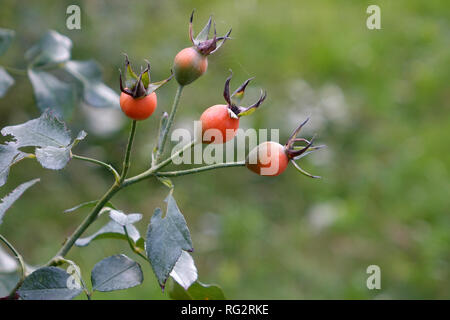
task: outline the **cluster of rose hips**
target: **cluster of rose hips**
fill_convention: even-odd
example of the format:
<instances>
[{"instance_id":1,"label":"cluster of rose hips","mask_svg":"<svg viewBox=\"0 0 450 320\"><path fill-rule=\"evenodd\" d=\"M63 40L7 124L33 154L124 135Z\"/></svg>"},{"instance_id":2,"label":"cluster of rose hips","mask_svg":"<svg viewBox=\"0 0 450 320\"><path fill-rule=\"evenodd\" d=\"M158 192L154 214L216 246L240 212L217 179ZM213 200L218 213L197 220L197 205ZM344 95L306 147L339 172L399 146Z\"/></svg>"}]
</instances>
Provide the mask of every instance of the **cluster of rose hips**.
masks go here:
<instances>
[{"instance_id":1,"label":"cluster of rose hips","mask_svg":"<svg viewBox=\"0 0 450 320\"><path fill-rule=\"evenodd\" d=\"M157 107L157 97L155 91L174 77L181 87L190 84L206 72L208 65L208 56L218 50L230 36L231 28L225 36L217 37L215 27L213 39L209 39L209 35L212 24L211 18L195 39L193 33L193 12L190 17L189 30L189 37L193 45L180 51L175 57L172 74L167 79L151 84L150 73L150 64L147 60L147 66L137 75L131 67L128 57L125 55L125 65L126 73L125 86L120 73L120 87L121 91L120 104L122 111L130 118L134 120L144 120L151 116ZM226 79L223 95L227 104L217 104L206 109L201 116L202 132L202 143L224 143L235 137L239 125L239 120L241 116L251 115L262 103L266 97L266 93L262 91L259 100L251 106L243 107L239 105L244 95L246 87L253 78L247 80L231 94L229 87L232 75ZM312 141L302 138L297 138L299 131L307 123L308 118L293 132L287 143L283 146L276 142L270 141L262 143L252 150L246 160L247 168L260 175L276 176L282 173L290 161L303 174L313 178L318 178L301 169L295 161L323 146L312 146ZM222 139L215 140L215 136L208 140L204 138L207 131L214 129L221 133ZM296 146L296 142L302 142L303 146Z\"/></svg>"}]
</instances>

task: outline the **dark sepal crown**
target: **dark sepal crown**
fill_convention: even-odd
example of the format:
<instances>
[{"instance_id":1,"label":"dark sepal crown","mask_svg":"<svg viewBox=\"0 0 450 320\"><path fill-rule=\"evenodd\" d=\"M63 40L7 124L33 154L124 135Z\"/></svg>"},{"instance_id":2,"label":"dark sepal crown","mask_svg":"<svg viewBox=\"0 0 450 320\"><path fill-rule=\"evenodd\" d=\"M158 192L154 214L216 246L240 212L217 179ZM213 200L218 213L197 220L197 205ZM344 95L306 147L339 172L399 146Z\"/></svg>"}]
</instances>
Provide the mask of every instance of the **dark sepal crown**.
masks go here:
<instances>
[{"instance_id":1,"label":"dark sepal crown","mask_svg":"<svg viewBox=\"0 0 450 320\"><path fill-rule=\"evenodd\" d=\"M247 107L244 107L239 105L244 96L246 88L250 81L255 78L249 78L230 95L230 82L232 77L232 73L226 80L223 94L228 106L230 112L230 117L234 118L238 118L242 116L246 116L252 114L262 103L266 98L267 95L265 91L261 90L260 98L253 104Z\"/></svg>"},{"instance_id":2,"label":"dark sepal crown","mask_svg":"<svg viewBox=\"0 0 450 320\"><path fill-rule=\"evenodd\" d=\"M171 69L171 74L168 78L158 82L151 83L150 70L150 63L146 60L145 60L147 64L145 68L141 67L141 71L138 76L133 70L127 54L123 54L125 55L125 68L126 72L125 77L125 85L124 87L122 76L122 72L119 68L120 76L119 78L120 82L120 91L131 96L134 98L140 98L148 95L155 91L169 81L170 81L173 76L173 73Z\"/></svg>"},{"instance_id":3,"label":"dark sepal crown","mask_svg":"<svg viewBox=\"0 0 450 320\"><path fill-rule=\"evenodd\" d=\"M213 23L211 16L206 25L194 39L193 32L193 21L194 11L193 11L190 18L189 29L189 37L191 41L198 51L202 54L206 56L211 54L215 52L224 44L227 39L230 39L229 36L232 30L231 28L225 35L221 37L217 37L215 25L214 21L214 37L208 40L211 27Z\"/></svg>"},{"instance_id":4,"label":"dark sepal crown","mask_svg":"<svg viewBox=\"0 0 450 320\"><path fill-rule=\"evenodd\" d=\"M314 137L310 140L303 138L296 138L301 129L309 120L308 118L300 124L293 132L284 147L286 154L290 160L290 161L299 172L309 177L314 178L321 178L320 176L316 176L311 174L307 172L298 165L295 161L311 153L324 147L325 145L313 146ZM306 145L300 146L296 146L295 143L303 143Z\"/></svg>"}]
</instances>

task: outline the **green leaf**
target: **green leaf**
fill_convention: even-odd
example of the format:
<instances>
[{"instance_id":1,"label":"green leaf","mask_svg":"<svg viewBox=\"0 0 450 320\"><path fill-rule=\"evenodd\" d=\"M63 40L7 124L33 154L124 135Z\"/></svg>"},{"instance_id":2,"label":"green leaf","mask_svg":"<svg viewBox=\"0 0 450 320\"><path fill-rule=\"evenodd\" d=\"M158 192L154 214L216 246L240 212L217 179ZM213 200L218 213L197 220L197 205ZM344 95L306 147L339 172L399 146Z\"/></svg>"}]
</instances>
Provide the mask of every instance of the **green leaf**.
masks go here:
<instances>
[{"instance_id":1,"label":"green leaf","mask_svg":"<svg viewBox=\"0 0 450 320\"><path fill-rule=\"evenodd\" d=\"M3 217L5 213L12 205L25 191L41 179L35 179L24 183L20 185L9 194L2 199L0 205L0 225L1 225Z\"/></svg>"},{"instance_id":2,"label":"green leaf","mask_svg":"<svg viewBox=\"0 0 450 320\"><path fill-rule=\"evenodd\" d=\"M18 148L30 146L45 147L49 146L60 147L65 147L69 145L71 141L70 131L67 128L63 122L59 121L57 117L49 111L45 111L39 118L31 120L19 125L5 127L1 130L2 136L11 135L15 138L14 146Z\"/></svg>"},{"instance_id":3,"label":"green leaf","mask_svg":"<svg viewBox=\"0 0 450 320\"><path fill-rule=\"evenodd\" d=\"M15 33L13 30L0 28L0 56L4 54L9 47L15 35Z\"/></svg>"},{"instance_id":4,"label":"green leaf","mask_svg":"<svg viewBox=\"0 0 450 320\"><path fill-rule=\"evenodd\" d=\"M0 67L0 98L4 96L9 89L14 83L15 82L13 78L9 75L3 67Z\"/></svg>"},{"instance_id":5,"label":"green leaf","mask_svg":"<svg viewBox=\"0 0 450 320\"><path fill-rule=\"evenodd\" d=\"M171 192L165 200L167 203L167 212L164 218L162 218L162 212L160 208L156 209L148 227L146 242L146 251L152 267L160 285L163 288L168 277L182 253L182 250L189 251L193 250L190 233L185 220L182 214L178 208Z\"/></svg>"},{"instance_id":6,"label":"green leaf","mask_svg":"<svg viewBox=\"0 0 450 320\"><path fill-rule=\"evenodd\" d=\"M39 269L38 269L28 276L18 291L20 297L25 300L69 300L78 296L82 291L82 287L76 287L68 286L68 284L71 280L70 275L65 271L56 267L44 267Z\"/></svg>"},{"instance_id":7,"label":"green leaf","mask_svg":"<svg viewBox=\"0 0 450 320\"><path fill-rule=\"evenodd\" d=\"M66 63L64 67L67 72L75 78L80 84L82 88L84 102L89 105L100 108L105 107L112 107L119 108L119 97L116 92L102 82L102 73L98 63L93 60L85 61L73 61L71 60Z\"/></svg>"},{"instance_id":8,"label":"green leaf","mask_svg":"<svg viewBox=\"0 0 450 320\"><path fill-rule=\"evenodd\" d=\"M196 281L198 277L198 273L192 257L188 252L183 251L170 274L173 279L186 290Z\"/></svg>"},{"instance_id":9,"label":"green leaf","mask_svg":"<svg viewBox=\"0 0 450 320\"><path fill-rule=\"evenodd\" d=\"M76 240L75 245L81 247L89 245L92 241L100 239L111 238L118 239L127 240L127 238L123 226L114 221L109 221L106 225L90 236L84 238L80 238ZM127 231L130 238L135 243L141 238L138 230L132 225L126 225Z\"/></svg>"},{"instance_id":10,"label":"green leaf","mask_svg":"<svg viewBox=\"0 0 450 320\"><path fill-rule=\"evenodd\" d=\"M95 265L91 274L91 278L93 290L104 292L127 289L138 285L143 282L143 274L140 265L125 255L119 254L104 259Z\"/></svg>"},{"instance_id":11,"label":"green leaf","mask_svg":"<svg viewBox=\"0 0 450 320\"><path fill-rule=\"evenodd\" d=\"M204 284L198 281L197 281L190 286L188 290L183 289L179 284L173 281L171 287L169 291L169 295L172 299L177 300L227 300L222 290L219 286L215 285L208 284Z\"/></svg>"},{"instance_id":12,"label":"green leaf","mask_svg":"<svg viewBox=\"0 0 450 320\"><path fill-rule=\"evenodd\" d=\"M33 67L38 67L50 64L55 64L62 63L70 59L72 45L72 41L67 37L62 35L55 31L50 30L40 39L38 43L29 49L25 54L25 58Z\"/></svg>"},{"instance_id":13,"label":"green leaf","mask_svg":"<svg viewBox=\"0 0 450 320\"><path fill-rule=\"evenodd\" d=\"M19 150L13 145L8 144L6 145L0 145L0 186L2 186L6 183L9 173L10 167L28 155Z\"/></svg>"},{"instance_id":14,"label":"green leaf","mask_svg":"<svg viewBox=\"0 0 450 320\"><path fill-rule=\"evenodd\" d=\"M64 118L70 117L77 103L76 89L74 85L63 82L48 72L29 69L28 71L28 75L33 87L34 94L37 102L38 107L42 112L49 108Z\"/></svg>"}]
</instances>

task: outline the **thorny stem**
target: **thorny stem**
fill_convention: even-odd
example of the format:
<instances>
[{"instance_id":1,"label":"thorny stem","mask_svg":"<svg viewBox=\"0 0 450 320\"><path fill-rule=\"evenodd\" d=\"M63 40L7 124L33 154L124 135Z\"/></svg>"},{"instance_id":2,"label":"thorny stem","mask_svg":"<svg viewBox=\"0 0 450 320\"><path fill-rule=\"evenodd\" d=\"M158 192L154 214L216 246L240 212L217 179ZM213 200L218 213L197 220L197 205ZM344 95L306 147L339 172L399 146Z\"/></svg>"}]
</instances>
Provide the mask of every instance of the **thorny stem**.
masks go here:
<instances>
[{"instance_id":1,"label":"thorny stem","mask_svg":"<svg viewBox=\"0 0 450 320\"><path fill-rule=\"evenodd\" d=\"M119 182L120 178L120 176L113 166L109 164L103 162L99 160L86 157L73 154L72 153L72 158L92 163L97 164L106 168L107 169L114 175L115 181Z\"/></svg>"},{"instance_id":2,"label":"thorny stem","mask_svg":"<svg viewBox=\"0 0 450 320\"><path fill-rule=\"evenodd\" d=\"M26 268L25 263L22 257L19 253L8 241L5 237L0 234L0 239L13 253L17 259L21 268L21 277L19 281L10 293L9 298L13 298L15 294L15 293L22 284L26 277Z\"/></svg>"},{"instance_id":3,"label":"thorny stem","mask_svg":"<svg viewBox=\"0 0 450 320\"><path fill-rule=\"evenodd\" d=\"M177 90L175 96L171 111L168 120L163 136L161 143L161 144L158 149L156 155L156 163L158 163L162 154L163 154L164 149L167 138L174 120L177 110L181 96L183 88L183 85L179 85Z\"/></svg>"}]
</instances>

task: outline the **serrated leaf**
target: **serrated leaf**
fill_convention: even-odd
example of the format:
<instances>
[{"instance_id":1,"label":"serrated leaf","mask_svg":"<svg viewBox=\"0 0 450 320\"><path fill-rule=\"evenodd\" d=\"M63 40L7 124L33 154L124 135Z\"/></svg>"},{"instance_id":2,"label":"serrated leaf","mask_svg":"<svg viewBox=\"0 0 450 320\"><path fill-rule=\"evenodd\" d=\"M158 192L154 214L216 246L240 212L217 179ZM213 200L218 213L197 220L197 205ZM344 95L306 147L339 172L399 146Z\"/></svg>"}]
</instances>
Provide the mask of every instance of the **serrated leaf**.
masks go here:
<instances>
[{"instance_id":1,"label":"serrated leaf","mask_svg":"<svg viewBox=\"0 0 450 320\"><path fill-rule=\"evenodd\" d=\"M127 238L123 226L114 221L109 221L106 225L90 236L82 238L77 239L75 243L76 246L83 247L89 245L92 241L100 239L111 238L118 239L127 240ZM126 226L129 237L132 241L136 243L140 239L140 235L138 230L132 225L128 225Z\"/></svg>"},{"instance_id":2,"label":"serrated leaf","mask_svg":"<svg viewBox=\"0 0 450 320\"><path fill-rule=\"evenodd\" d=\"M98 63L93 60L83 61L75 61L71 60L66 63L64 67L66 71L78 80L81 85L83 94L83 99L85 103L91 106L100 108L107 107L119 107L119 95L113 90L102 82L102 73Z\"/></svg>"},{"instance_id":3,"label":"serrated leaf","mask_svg":"<svg viewBox=\"0 0 450 320\"><path fill-rule=\"evenodd\" d=\"M86 133L82 131L78 134L77 138L71 143L70 131L68 130L63 122L59 121L56 116L47 110L40 117L19 125L6 127L1 130L2 135L13 135L14 141L9 143L5 146L0 148L0 153L7 153L9 160L13 152L7 148L16 148L31 146L36 146L36 157L40 164L45 168L57 170L62 169L71 158L71 149L80 141L86 137ZM0 162L0 183L7 175L7 171L8 161ZM18 156L25 156L19 153ZM17 161L17 157L14 161Z\"/></svg>"},{"instance_id":4,"label":"serrated leaf","mask_svg":"<svg viewBox=\"0 0 450 320\"><path fill-rule=\"evenodd\" d=\"M39 42L29 49L25 54L25 59L34 67L38 67L50 64L55 64L62 63L70 59L72 45L72 41L67 37L58 33L57 31L49 30L39 41Z\"/></svg>"},{"instance_id":5,"label":"serrated leaf","mask_svg":"<svg viewBox=\"0 0 450 320\"><path fill-rule=\"evenodd\" d=\"M75 287L68 288L69 277L72 277L65 271L56 267L45 267L38 269L28 276L18 291L20 297L25 300L69 300L75 298L82 292L82 288Z\"/></svg>"},{"instance_id":6,"label":"serrated leaf","mask_svg":"<svg viewBox=\"0 0 450 320\"><path fill-rule=\"evenodd\" d=\"M167 203L167 212L164 218L162 218L162 212L160 208L156 209L148 227L145 248L152 267L160 285L163 288L168 277L182 253L182 250L189 251L193 250L190 233L185 220L182 214L178 208L171 192L165 200Z\"/></svg>"},{"instance_id":7,"label":"serrated leaf","mask_svg":"<svg viewBox=\"0 0 450 320\"><path fill-rule=\"evenodd\" d=\"M173 279L186 290L196 281L198 277L198 273L192 257L188 252L184 251L183 250L179 258L170 274Z\"/></svg>"},{"instance_id":8,"label":"serrated leaf","mask_svg":"<svg viewBox=\"0 0 450 320\"><path fill-rule=\"evenodd\" d=\"M87 133L82 130L72 144L66 147L56 147L50 146L43 148L36 148L35 154L36 158L43 167L48 169L57 170L64 168L71 158L71 150L73 146L86 137Z\"/></svg>"},{"instance_id":9,"label":"serrated leaf","mask_svg":"<svg viewBox=\"0 0 450 320\"><path fill-rule=\"evenodd\" d=\"M12 85L13 85L15 81L14 80L6 71L3 67L0 67L0 98L4 96Z\"/></svg>"},{"instance_id":10,"label":"serrated leaf","mask_svg":"<svg viewBox=\"0 0 450 320\"><path fill-rule=\"evenodd\" d=\"M119 254L104 259L95 265L92 271L91 276L93 290L104 292L127 289L138 285L143 282L143 274L140 265L125 255Z\"/></svg>"},{"instance_id":11,"label":"serrated leaf","mask_svg":"<svg viewBox=\"0 0 450 320\"><path fill-rule=\"evenodd\" d=\"M22 159L28 155L15 148L17 147L9 144L7 145L0 145L0 186L3 186L6 182L8 177L9 171L11 166Z\"/></svg>"},{"instance_id":12,"label":"serrated leaf","mask_svg":"<svg viewBox=\"0 0 450 320\"><path fill-rule=\"evenodd\" d=\"M222 290L219 286L210 284L205 284L198 281L194 282L189 288L188 290L183 289L179 284L174 281L171 286L169 293L170 297L175 300L227 300Z\"/></svg>"},{"instance_id":13,"label":"serrated leaf","mask_svg":"<svg viewBox=\"0 0 450 320\"><path fill-rule=\"evenodd\" d=\"M59 148L51 146L43 148L36 148L36 158L41 165L46 169L59 170L65 167L68 162L69 162L71 158L70 153L70 148Z\"/></svg>"},{"instance_id":14,"label":"serrated leaf","mask_svg":"<svg viewBox=\"0 0 450 320\"><path fill-rule=\"evenodd\" d=\"M0 205L0 226L5 213L8 209L9 209L16 200L21 197L22 194L29 188L41 179L35 179L24 183L20 185L16 188L9 194L2 199Z\"/></svg>"},{"instance_id":15,"label":"serrated leaf","mask_svg":"<svg viewBox=\"0 0 450 320\"><path fill-rule=\"evenodd\" d=\"M39 118L31 120L19 125L5 127L1 130L2 136L11 135L15 138L14 146L18 148L30 146L45 147L49 146L60 147L64 147L69 145L71 141L70 132L63 122L59 121L57 117L49 111L45 111Z\"/></svg>"},{"instance_id":16,"label":"serrated leaf","mask_svg":"<svg viewBox=\"0 0 450 320\"><path fill-rule=\"evenodd\" d=\"M72 84L63 82L48 72L29 69L28 71L28 75L31 82L38 107L41 111L45 111L46 109L50 109L57 113L61 117L66 118L70 117L77 103L76 87Z\"/></svg>"},{"instance_id":17,"label":"serrated leaf","mask_svg":"<svg viewBox=\"0 0 450 320\"><path fill-rule=\"evenodd\" d=\"M9 47L15 35L15 33L13 30L0 28L0 56L4 54Z\"/></svg>"}]
</instances>

